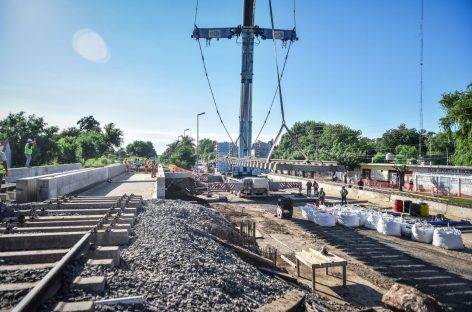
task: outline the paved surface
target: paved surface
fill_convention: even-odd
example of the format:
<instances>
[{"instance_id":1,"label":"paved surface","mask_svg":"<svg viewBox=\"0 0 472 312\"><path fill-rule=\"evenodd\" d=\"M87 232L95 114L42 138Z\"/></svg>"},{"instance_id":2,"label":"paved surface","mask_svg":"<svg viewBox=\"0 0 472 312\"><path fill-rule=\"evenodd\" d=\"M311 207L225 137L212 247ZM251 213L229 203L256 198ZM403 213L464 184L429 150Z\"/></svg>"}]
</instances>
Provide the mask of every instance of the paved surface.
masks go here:
<instances>
[{"instance_id":1,"label":"paved surface","mask_svg":"<svg viewBox=\"0 0 472 312\"><path fill-rule=\"evenodd\" d=\"M150 174L138 173L125 173L113 179L112 182L106 182L99 185L81 194L85 196L120 196L124 194L128 194L142 195L144 200L150 199L155 185L155 179L152 179Z\"/></svg>"}]
</instances>

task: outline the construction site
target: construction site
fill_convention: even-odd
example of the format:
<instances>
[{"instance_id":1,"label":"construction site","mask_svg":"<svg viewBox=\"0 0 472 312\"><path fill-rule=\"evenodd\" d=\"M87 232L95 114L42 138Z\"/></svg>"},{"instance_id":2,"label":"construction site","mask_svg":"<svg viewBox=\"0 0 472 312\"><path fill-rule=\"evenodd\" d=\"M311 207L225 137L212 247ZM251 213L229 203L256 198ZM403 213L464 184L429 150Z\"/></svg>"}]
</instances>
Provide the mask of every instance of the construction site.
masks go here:
<instances>
[{"instance_id":1,"label":"construction site","mask_svg":"<svg viewBox=\"0 0 472 312\"><path fill-rule=\"evenodd\" d=\"M3 142L0 150L3 164L0 197L0 311L52 311L75 312L102 311L257 311L261 312L304 311L407 311L411 312L472 311L472 175L472 166L449 166L449 154L445 165L434 165L424 159L423 108L421 101L418 162L398 163L393 154L387 153L381 162L361 162L355 167L338 160L320 160L316 141L316 160L309 155L284 115L291 107L284 104L282 79L290 49L299 39L296 26L296 7L293 1L293 29L277 29L272 2L268 1L270 24L266 29L255 24L256 0L242 0L242 25L226 27L199 28L199 4L196 0L193 30L187 34L197 43L210 99L219 119L212 123L228 138L214 142L215 158L207 161L199 152L199 118L206 113L197 113L196 155L189 169L178 166L180 154L143 160L126 155L107 165L87 166L80 162L35 166L30 164L34 140L25 141L26 166L11 166L13 152ZM218 50L219 40L236 39L241 49L241 80L238 137L234 140L222 118L201 42L213 43ZM259 43L274 45L277 89L261 129L254 140L252 126L254 49ZM280 108L281 124L273 139L265 143L259 138L275 102ZM274 158L283 136L299 156L290 159ZM285 59L277 57L277 44L287 48ZM421 80L423 76L423 43L421 38ZM421 0L421 37L423 24L423 4Z\"/></svg>"}]
</instances>

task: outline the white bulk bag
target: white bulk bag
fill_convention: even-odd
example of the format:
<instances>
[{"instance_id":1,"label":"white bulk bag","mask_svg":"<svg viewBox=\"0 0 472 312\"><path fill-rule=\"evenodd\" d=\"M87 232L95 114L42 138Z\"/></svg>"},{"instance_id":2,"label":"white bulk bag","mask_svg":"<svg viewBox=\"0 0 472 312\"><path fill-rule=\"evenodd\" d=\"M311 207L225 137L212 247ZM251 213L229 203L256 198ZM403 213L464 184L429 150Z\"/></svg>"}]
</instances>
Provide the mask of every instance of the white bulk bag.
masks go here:
<instances>
[{"instance_id":1,"label":"white bulk bag","mask_svg":"<svg viewBox=\"0 0 472 312\"><path fill-rule=\"evenodd\" d=\"M312 221L313 219L313 209L305 206L301 208L301 212L304 219Z\"/></svg>"},{"instance_id":2,"label":"white bulk bag","mask_svg":"<svg viewBox=\"0 0 472 312\"><path fill-rule=\"evenodd\" d=\"M401 235L401 225L400 223L388 218L379 218L377 225L377 230L378 232L388 236L396 236L400 237Z\"/></svg>"},{"instance_id":3,"label":"white bulk bag","mask_svg":"<svg viewBox=\"0 0 472 312\"><path fill-rule=\"evenodd\" d=\"M374 213L370 213L367 218L364 225L366 228L373 229L377 229L377 224L380 217L380 214L373 212Z\"/></svg>"},{"instance_id":4,"label":"white bulk bag","mask_svg":"<svg viewBox=\"0 0 472 312\"><path fill-rule=\"evenodd\" d=\"M350 227L358 227L359 225L359 217L356 213L346 212L342 212L338 215L337 219L339 223L345 226Z\"/></svg>"},{"instance_id":5,"label":"white bulk bag","mask_svg":"<svg viewBox=\"0 0 472 312\"><path fill-rule=\"evenodd\" d=\"M412 240L430 244L431 242L432 244L434 228L432 225L423 223L415 223L412 227L412 237L411 235Z\"/></svg>"},{"instance_id":6,"label":"white bulk bag","mask_svg":"<svg viewBox=\"0 0 472 312\"><path fill-rule=\"evenodd\" d=\"M440 247L447 249L464 249L464 247L461 235L461 231L456 229L452 227L446 227L442 228L438 228L434 229L432 245Z\"/></svg>"},{"instance_id":7,"label":"white bulk bag","mask_svg":"<svg viewBox=\"0 0 472 312\"><path fill-rule=\"evenodd\" d=\"M409 237L411 237L412 233L412 225L408 223L401 223L401 232L402 236Z\"/></svg>"},{"instance_id":8,"label":"white bulk bag","mask_svg":"<svg viewBox=\"0 0 472 312\"><path fill-rule=\"evenodd\" d=\"M335 226L336 220L335 216L332 215L327 213L320 212L314 214L313 221L317 224L321 226Z\"/></svg>"},{"instance_id":9,"label":"white bulk bag","mask_svg":"<svg viewBox=\"0 0 472 312\"><path fill-rule=\"evenodd\" d=\"M358 212L359 220L359 224L360 226L364 226L369 215L366 211L360 211Z\"/></svg>"}]
</instances>

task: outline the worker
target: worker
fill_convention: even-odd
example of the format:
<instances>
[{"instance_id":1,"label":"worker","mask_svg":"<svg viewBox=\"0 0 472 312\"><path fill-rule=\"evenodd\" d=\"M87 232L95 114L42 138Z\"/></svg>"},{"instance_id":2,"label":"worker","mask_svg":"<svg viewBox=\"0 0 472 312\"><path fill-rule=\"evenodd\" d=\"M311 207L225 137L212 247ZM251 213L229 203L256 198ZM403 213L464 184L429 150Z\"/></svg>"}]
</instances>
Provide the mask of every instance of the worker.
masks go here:
<instances>
[{"instance_id":1,"label":"worker","mask_svg":"<svg viewBox=\"0 0 472 312\"><path fill-rule=\"evenodd\" d=\"M154 178L156 177L157 165L156 160L153 160L152 163L151 167L152 173L151 172L152 178Z\"/></svg>"},{"instance_id":2,"label":"worker","mask_svg":"<svg viewBox=\"0 0 472 312\"><path fill-rule=\"evenodd\" d=\"M145 159L144 162L144 173L147 174L148 172L148 159Z\"/></svg>"},{"instance_id":3,"label":"worker","mask_svg":"<svg viewBox=\"0 0 472 312\"><path fill-rule=\"evenodd\" d=\"M342 186L342 188L340 192L341 198L341 205L347 205L347 198L348 192L346 188L344 187L346 186Z\"/></svg>"},{"instance_id":4,"label":"worker","mask_svg":"<svg viewBox=\"0 0 472 312\"><path fill-rule=\"evenodd\" d=\"M128 172L130 171L129 162L127 157L125 157L125 160L124 158L123 163L126 167L126 171Z\"/></svg>"},{"instance_id":5,"label":"worker","mask_svg":"<svg viewBox=\"0 0 472 312\"><path fill-rule=\"evenodd\" d=\"M408 191L412 192L413 190L414 183L412 178L411 180L410 178L409 184Z\"/></svg>"},{"instance_id":6,"label":"worker","mask_svg":"<svg viewBox=\"0 0 472 312\"><path fill-rule=\"evenodd\" d=\"M312 183L309 179L306 183L307 193L307 197L310 197L311 196L312 184Z\"/></svg>"},{"instance_id":7,"label":"worker","mask_svg":"<svg viewBox=\"0 0 472 312\"><path fill-rule=\"evenodd\" d=\"M8 172L7 159L5 153L2 151L0 151L0 161L2 162L2 166L0 166L0 191L3 181L3 177L6 176L4 177L8 176Z\"/></svg>"},{"instance_id":8,"label":"worker","mask_svg":"<svg viewBox=\"0 0 472 312\"><path fill-rule=\"evenodd\" d=\"M28 138L26 145L25 143L24 152L26 159L25 167L30 167L30 164L33 151L33 145L37 144L36 143L35 140L29 139Z\"/></svg>"},{"instance_id":9,"label":"worker","mask_svg":"<svg viewBox=\"0 0 472 312\"><path fill-rule=\"evenodd\" d=\"M324 205L325 203L325 197L326 195L323 189L324 188L320 188L320 190L318 194L319 200L319 205Z\"/></svg>"},{"instance_id":10,"label":"worker","mask_svg":"<svg viewBox=\"0 0 472 312\"><path fill-rule=\"evenodd\" d=\"M318 184L315 179L313 182L313 186L314 196L317 196L318 194L319 185Z\"/></svg>"}]
</instances>

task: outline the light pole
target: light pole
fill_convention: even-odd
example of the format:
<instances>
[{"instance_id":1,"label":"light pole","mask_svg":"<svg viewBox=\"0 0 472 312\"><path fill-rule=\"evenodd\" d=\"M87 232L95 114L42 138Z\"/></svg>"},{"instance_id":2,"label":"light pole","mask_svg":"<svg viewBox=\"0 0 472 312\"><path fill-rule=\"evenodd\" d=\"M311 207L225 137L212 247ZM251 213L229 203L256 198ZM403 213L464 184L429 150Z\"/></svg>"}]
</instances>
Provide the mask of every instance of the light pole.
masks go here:
<instances>
[{"instance_id":1,"label":"light pole","mask_svg":"<svg viewBox=\"0 0 472 312\"><path fill-rule=\"evenodd\" d=\"M199 173L198 167L199 155L198 145L199 139L199 118L200 116L205 114L205 112L203 112L198 114L197 115L197 132L196 149L196 168L197 176Z\"/></svg>"},{"instance_id":2,"label":"light pole","mask_svg":"<svg viewBox=\"0 0 472 312\"><path fill-rule=\"evenodd\" d=\"M184 129L184 132L183 137L185 137L186 130L187 131L191 129L186 128L188 129Z\"/></svg>"}]
</instances>

